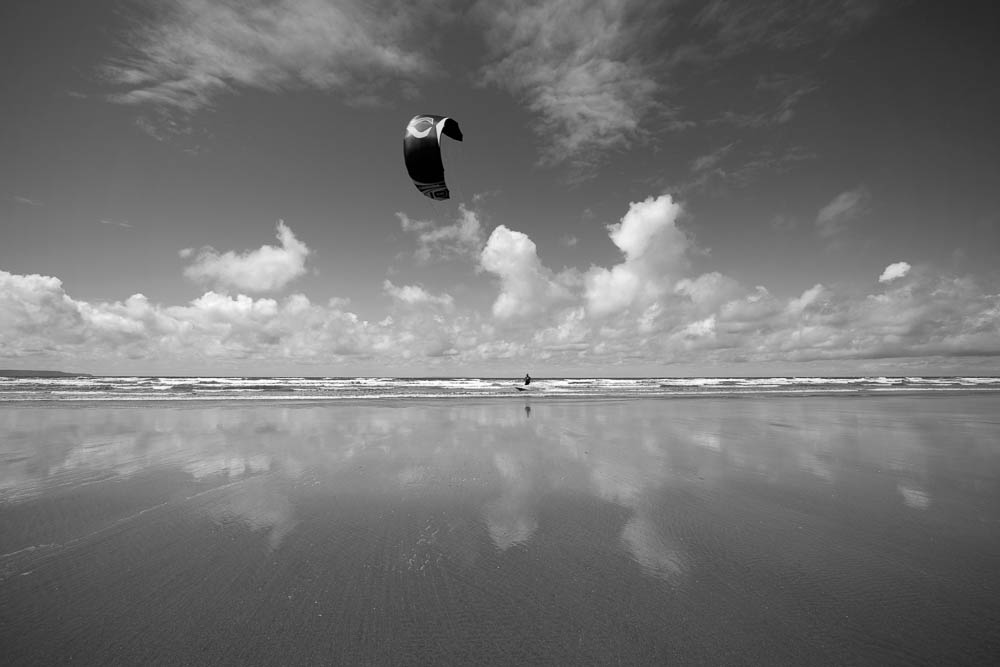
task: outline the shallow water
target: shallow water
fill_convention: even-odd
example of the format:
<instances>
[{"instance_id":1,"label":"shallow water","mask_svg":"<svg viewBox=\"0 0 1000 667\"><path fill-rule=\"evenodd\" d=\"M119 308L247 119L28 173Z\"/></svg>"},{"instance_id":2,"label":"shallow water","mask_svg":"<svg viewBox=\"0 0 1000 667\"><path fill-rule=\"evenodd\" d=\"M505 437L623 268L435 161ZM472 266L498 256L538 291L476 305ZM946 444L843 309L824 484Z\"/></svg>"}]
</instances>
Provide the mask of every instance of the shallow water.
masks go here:
<instances>
[{"instance_id":1,"label":"shallow water","mask_svg":"<svg viewBox=\"0 0 1000 667\"><path fill-rule=\"evenodd\" d=\"M856 396L596 400L418 401L311 403L0 404L0 633L5 659L13 664L83 662L246 664L528 664L987 662L1000 651L1000 417L1000 395Z\"/></svg>"}]
</instances>

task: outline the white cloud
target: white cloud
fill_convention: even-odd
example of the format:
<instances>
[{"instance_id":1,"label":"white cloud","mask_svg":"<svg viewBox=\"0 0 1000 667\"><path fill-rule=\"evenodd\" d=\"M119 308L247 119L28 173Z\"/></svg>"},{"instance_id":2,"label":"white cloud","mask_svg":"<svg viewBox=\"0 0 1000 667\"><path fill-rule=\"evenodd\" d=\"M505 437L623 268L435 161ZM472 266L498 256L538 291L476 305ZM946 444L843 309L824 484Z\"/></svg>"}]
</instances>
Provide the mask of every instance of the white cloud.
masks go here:
<instances>
[{"instance_id":1,"label":"white cloud","mask_svg":"<svg viewBox=\"0 0 1000 667\"><path fill-rule=\"evenodd\" d=\"M418 285L395 286L390 280L385 280L383 284L384 291L397 302L413 306L440 306L449 309L453 306L453 298L448 294L433 295Z\"/></svg>"},{"instance_id":2,"label":"white cloud","mask_svg":"<svg viewBox=\"0 0 1000 667\"><path fill-rule=\"evenodd\" d=\"M184 275L193 280L222 287L229 287L250 292L262 292L279 290L306 272L305 261L310 252L309 248L295 237L292 230L280 220L277 224L277 235L282 247L265 245L258 249L238 254L232 251L221 253L208 246L199 250L185 249L179 253L183 259L195 258L184 271Z\"/></svg>"},{"instance_id":3,"label":"white cloud","mask_svg":"<svg viewBox=\"0 0 1000 667\"><path fill-rule=\"evenodd\" d=\"M801 296L791 299L786 308L787 312L795 316L800 316L808 309L820 304L827 292L826 288L821 284L817 284L803 292Z\"/></svg>"},{"instance_id":4,"label":"white cloud","mask_svg":"<svg viewBox=\"0 0 1000 667\"><path fill-rule=\"evenodd\" d=\"M863 187L859 187L853 190L846 191L838 195L818 212L815 224L821 237L830 238L839 235L845 231L847 224L857 218L864 212L868 197L867 190Z\"/></svg>"},{"instance_id":5,"label":"white cloud","mask_svg":"<svg viewBox=\"0 0 1000 667\"><path fill-rule=\"evenodd\" d=\"M569 298L569 290L539 260L534 242L525 234L500 225L493 230L481 254L480 264L483 269L498 276L500 280L500 293L492 307L493 315L501 320L522 319L539 315L555 304Z\"/></svg>"},{"instance_id":6,"label":"white cloud","mask_svg":"<svg viewBox=\"0 0 1000 667\"><path fill-rule=\"evenodd\" d=\"M483 247L483 233L477 212L459 204L459 216L451 225L437 226L432 221L412 219L403 212L397 212L396 216L400 221L403 231L416 234L418 245L415 255L419 262L426 263L433 260L462 259L475 259Z\"/></svg>"},{"instance_id":7,"label":"white cloud","mask_svg":"<svg viewBox=\"0 0 1000 667\"><path fill-rule=\"evenodd\" d=\"M686 266L685 254L691 247L690 239L675 225L682 207L673 201L669 195L663 195L655 199L650 197L643 201L631 203L629 210L620 222L608 227L610 239L625 254L625 261L610 268L594 267L585 275L585 297L588 313L599 317L617 313L635 304L643 307L669 289L673 281Z\"/></svg>"},{"instance_id":8,"label":"white cloud","mask_svg":"<svg viewBox=\"0 0 1000 667\"><path fill-rule=\"evenodd\" d=\"M417 284L381 284L392 304L381 321L366 321L350 311L342 299L316 304L300 293L277 299L207 292L184 305L159 305L139 293L115 302L77 300L66 293L59 278L0 272L0 359L31 358L83 370L133 363L136 371L161 363L173 368L228 368L247 373L268 363L327 365L367 360L376 368L400 373L457 372L499 367L512 361L607 374L621 368L650 373L667 372L673 362L717 369L721 363L758 372L769 364L805 362L850 363L861 373L874 360L900 360L898 368L940 362L969 369L1000 368L966 360L976 356L1000 359L1000 285L984 285L972 277L943 274L929 266L909 267L902 281L902 262L889 265L883 275L899 275L881 282L874 293L860 296L818 283L791 297L779 297L763 286L749 287L718 271L690 274L687 258L695 244L675 225L681 207L666 196L633 203L617 225L608 226L609 238L624 255L618 265L557 273L545 266L532 239L503 225L494 229L481 252L478 268L496 278L497 294L488 312L461 306L447 293L434 293Z\"/></svg>"},{"instance_id":9,"label":"white cloud","mask_svg":"<svg viewBox=\"0 0 1000 667\"><path fill-rule=\"evenodd\" d=\"M904 261L889 264L884 270L878 279L880 283L890 282L903 277L910 271L911 265Z\"/></svg>"},{"instance_id":10,"label":"white cloud","mask_svg":"<svg viewBox=\"0 0 1000 667\"><path fill-rule=\"evenodd\" d=\"M740 295L743 290L742 286L735 280L718 272L710 272L692 279L686 278L679 281L673 290L677 293L686 296L701 309L711 312Z\"/></svg>"},{"instance_id":11,"label":"white cloud","mask_svg":"<svg viewBox=\"0 0 1000 667\"><path fill-rule=\"evenodd\" d=\"M524 98L529 109L538 116L536 131L545 143L541 161L551 164L570 161L581 167L591 166L603 151L626 147L640 134L643 119L654 106L654 98L659 86L647 72L637 54L640 24L628 21L628 13L635 10L627 0L547 0L529 5L514 0L480 2L478 8L488 24L487 39L494 60L484 68L486 80Z\"/></svg>"}]
</instances>

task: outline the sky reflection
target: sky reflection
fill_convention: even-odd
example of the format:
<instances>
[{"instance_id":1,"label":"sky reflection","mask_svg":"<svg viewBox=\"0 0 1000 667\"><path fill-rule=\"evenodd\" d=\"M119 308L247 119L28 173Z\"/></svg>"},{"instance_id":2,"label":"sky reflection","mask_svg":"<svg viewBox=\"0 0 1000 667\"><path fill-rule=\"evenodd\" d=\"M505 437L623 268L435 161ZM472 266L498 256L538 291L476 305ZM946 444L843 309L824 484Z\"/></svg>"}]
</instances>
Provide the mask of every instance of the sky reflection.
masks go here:
<instances>
[{"instance_id":1,"label":"sky reflection","mask_svg":"<svg viewBox=\"0 0 1000 667\"><path fill-rule=\"evenodd\" d=\"M486 536L497 551L529 547L545 526L540 517L555 498L589 498L618 508L617 545L648 574L669 582L684 573L692 559L670 517L678 498L718 499L730 489L751 485L818 502L847 492L856 504L892 499L886 520L908 511L926 512L935 507L935 494L968 493L959 476L975 465L997 471L997 453L986 440L993 433L975 419L963 422L963 448L943 456L938 443L950 425L914 408L914 399L870 401L766 398L751 400L654 400L535 402L350 404L181 407L170 406L2 407L0 425L4 435L0 468L0 510L73 489L84 498L85 486L129 478L183 473L193 492L225 487L202 511L220 523L237 521L250 530L266 534L270 549L279 548L300 523L303 510L357 495L391 507L436 507L454 549L457 538L455 516L463 516L463 540L475 543ZM4 551L27 546L5 538ZM474 544L461 548L472 554L481 548ZM22 530L21 542L30 538L31 530ZM936 407L946 398L923 404ZM996 494L995 482L984 492Z\"/></svg>"}]
</instances>

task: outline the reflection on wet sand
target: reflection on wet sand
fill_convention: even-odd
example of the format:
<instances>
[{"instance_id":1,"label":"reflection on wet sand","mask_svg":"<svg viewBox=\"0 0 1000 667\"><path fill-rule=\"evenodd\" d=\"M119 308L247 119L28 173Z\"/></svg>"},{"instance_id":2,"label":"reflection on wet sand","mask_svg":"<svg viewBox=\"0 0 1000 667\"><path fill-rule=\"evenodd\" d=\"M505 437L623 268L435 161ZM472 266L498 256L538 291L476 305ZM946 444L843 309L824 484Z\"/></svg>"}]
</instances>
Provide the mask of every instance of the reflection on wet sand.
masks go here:
<instances>
[{"instance_id":1,"label":"reflection on wet sand","mask_svg":"<svg viewBox=\"0 0 1000 667\"><path fill-rule=\"evenodd\" d=\"M26 661L56 660L64 651L102 661L154 659L164 651L181 660L239 662L241 655L295 662L654 662L666 659L751 662L867 659L937 655L972 659L1000 642L1000 578L993 555L1000 544L1000 434L993 397L878 398L763 398L751 399L432 402L178 406L174 405L0 406L0 598L15 656ZM102 625L63 626L55 619L69 613L102 614Z\"/></svg>"}]
</instances>

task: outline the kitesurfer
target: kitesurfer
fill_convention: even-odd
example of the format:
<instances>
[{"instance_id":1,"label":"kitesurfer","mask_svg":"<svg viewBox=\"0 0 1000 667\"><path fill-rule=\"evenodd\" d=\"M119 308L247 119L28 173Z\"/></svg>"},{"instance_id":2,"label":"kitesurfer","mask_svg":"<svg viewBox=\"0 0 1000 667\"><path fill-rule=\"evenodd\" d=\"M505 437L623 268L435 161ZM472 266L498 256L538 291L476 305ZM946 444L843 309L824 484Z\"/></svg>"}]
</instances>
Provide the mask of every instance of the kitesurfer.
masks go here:
<instances>
[{"instance_id":1,"label":"kitesurfer","mask_svg":"<svg viewBox=\"0 0 1000 667\"><path fill-rule=\"evenodd\" d=\"M524 385L526 386L530 384L531 383L531 379L530 375L526 373L524 380Z\"/></svg>"}]
</instances>

